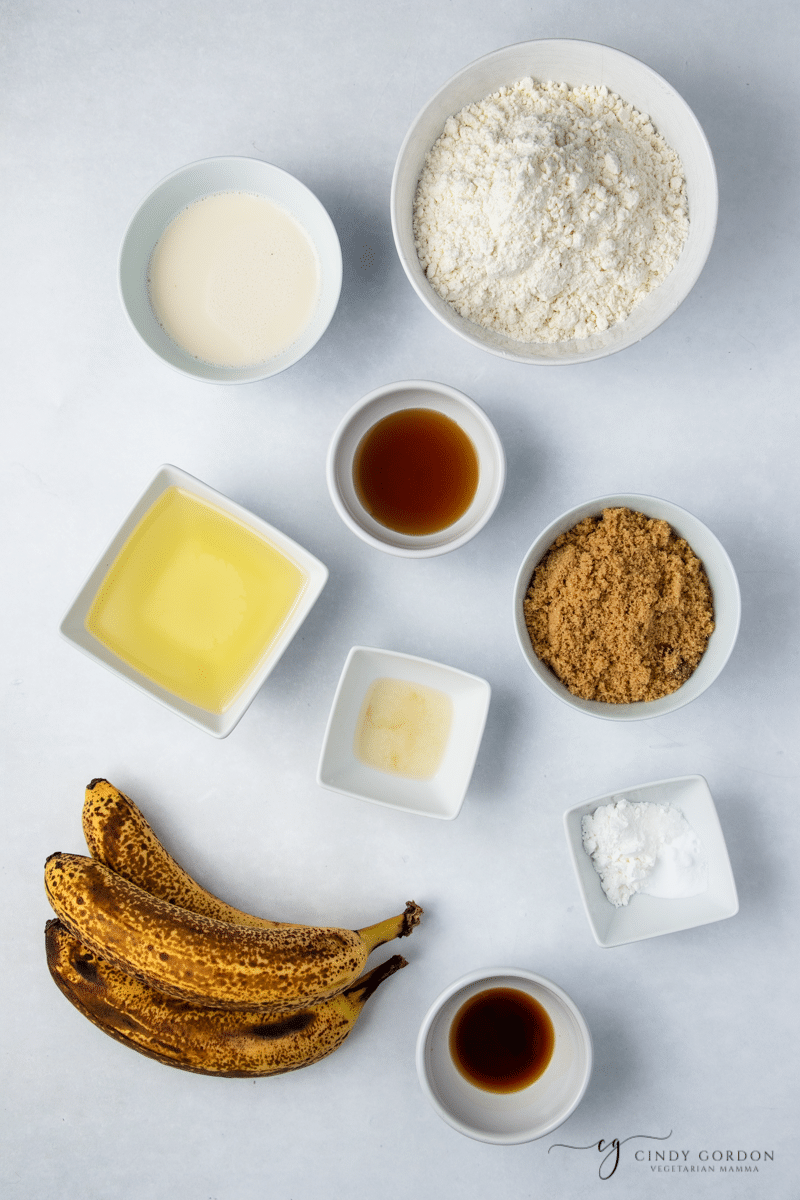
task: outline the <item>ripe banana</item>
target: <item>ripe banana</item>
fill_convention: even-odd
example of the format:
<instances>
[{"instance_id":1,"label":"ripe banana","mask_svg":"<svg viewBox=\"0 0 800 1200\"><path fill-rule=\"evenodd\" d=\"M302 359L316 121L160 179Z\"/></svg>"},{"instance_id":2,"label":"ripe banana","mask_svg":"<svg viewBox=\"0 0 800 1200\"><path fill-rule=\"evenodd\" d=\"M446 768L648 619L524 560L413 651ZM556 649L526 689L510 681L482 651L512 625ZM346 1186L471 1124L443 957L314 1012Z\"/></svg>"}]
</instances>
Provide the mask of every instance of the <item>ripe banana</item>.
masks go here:
<instances>
[{"instance_id":1,"label":"ripe banana","mask_svg":"<svg viewBox=\"0 0 800 1200\"><path fill-rule=\"evenodd\" d=\"M242 912L215 897L188 875L163 846L134 802L106 780L94 778L86 788L82 817L83 831L91 856L123 877L151 894L193 912L230 923L260 928L275 928L278 923Z\"/></svg>"},{"instance_id":2,"label":"ripe banana","mask_svg":"<svg viewBox=\"0 0 800 1200\"><path fill-rule=\"evenodd\" d=\"M220 900L194 880L166 850L135 803L105 779L93 779L86 788L82 817L83 831L91 856L145 891L192 912L229 923L257 928L302 928L289 923L278 922L250 915ZM404 913L397 919L401 924L382 922L358 931L371 950L387 941L410 934L424 910L410 900Z\"/></svg>"},{"instance_id":3,"label":"ripe banana","mask_svg":"<svg viewBox=\"0 0 800 1200\"><path fill-rule=\"evenodd\" d=\"M45 887L51 906L70 931L89 949L126 972L168 994L198 1004L233 1009L259 1008L276 1012L294 1011L330 998L346 989L359 975L371 950L389 939L409 935L423 910L410 901L403 913L360 931L326 927L286 926L255 928L235 925L188 911L151 894L86 856L55 853L45 863Z\"/></svg>"},{"instance_id":4,"label":"ripe banana","mask_svg":"<svg viewBox=\"0 0 800 1200\"><path fill-rule=\"evenodd\" d=\"M196 1073L230 1077L256 1077L286 1072L317 1062L337 1048L351 1032L366 1002L382 981L407 964L399 954L366 973L337 996L320 1004L288 1015L272 1016L256 1011L241 1012L197 1006L165 995L124 973L82 945L59 920L49 920L45 928L47 959L50 972L60 990L82 1014L114 1039L162 1063Z\"/></svg>"}]
</instances>

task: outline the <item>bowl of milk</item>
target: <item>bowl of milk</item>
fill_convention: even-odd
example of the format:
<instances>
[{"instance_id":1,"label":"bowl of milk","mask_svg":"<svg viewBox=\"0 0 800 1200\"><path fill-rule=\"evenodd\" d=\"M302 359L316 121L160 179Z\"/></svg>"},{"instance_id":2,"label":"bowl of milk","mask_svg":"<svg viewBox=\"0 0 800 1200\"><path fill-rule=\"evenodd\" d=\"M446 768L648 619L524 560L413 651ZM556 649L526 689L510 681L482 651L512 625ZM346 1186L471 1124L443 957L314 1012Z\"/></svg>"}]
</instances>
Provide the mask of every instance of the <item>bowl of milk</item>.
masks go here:
<instances>
[{"instance_id":1,"label":"bowl of milk","mask_svg":"<svg viewBox=\"0 0 800 1200\"><path fill-rule=\"evenodd\" d=\"M342 279L342 254L336 230L324 206L304 184L282 169L261 160L228 156L203 160L184 166L163 179L140 204L125 233L119 259L119 286L123 306L133 326L146 345L168 365L190 377L221 384L254 382L284 371L310 351L326 331L338 304Z\"/></svg>"}]
</instances>

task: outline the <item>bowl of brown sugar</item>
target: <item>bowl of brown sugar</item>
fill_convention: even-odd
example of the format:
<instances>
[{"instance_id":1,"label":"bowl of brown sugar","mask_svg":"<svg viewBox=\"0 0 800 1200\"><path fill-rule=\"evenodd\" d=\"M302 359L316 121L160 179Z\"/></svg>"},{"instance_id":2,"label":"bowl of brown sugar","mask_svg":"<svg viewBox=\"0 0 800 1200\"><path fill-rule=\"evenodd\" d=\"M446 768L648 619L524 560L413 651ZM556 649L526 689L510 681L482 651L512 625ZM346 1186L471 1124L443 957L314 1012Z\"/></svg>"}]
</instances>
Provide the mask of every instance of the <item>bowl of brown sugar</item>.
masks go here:
<instances>
[{"instance_id":1,"label":"bowl of brown sugar","mask_svg":"<svg viewBox=\"0 0 800 1200\"><path fill-rule=\"evenodd\" d=\"M635 494L617 494L588 501L565 512L538 536L523 559L515 584L513 608L516 632L521 651L537 678L561 700L590 715L612 720L638 720L669 713L697 698L720 674L734 647L740 623L741 604L739 586L731 560L714 534L691 513L663 499Z\"/></svg>"}]
</instances>

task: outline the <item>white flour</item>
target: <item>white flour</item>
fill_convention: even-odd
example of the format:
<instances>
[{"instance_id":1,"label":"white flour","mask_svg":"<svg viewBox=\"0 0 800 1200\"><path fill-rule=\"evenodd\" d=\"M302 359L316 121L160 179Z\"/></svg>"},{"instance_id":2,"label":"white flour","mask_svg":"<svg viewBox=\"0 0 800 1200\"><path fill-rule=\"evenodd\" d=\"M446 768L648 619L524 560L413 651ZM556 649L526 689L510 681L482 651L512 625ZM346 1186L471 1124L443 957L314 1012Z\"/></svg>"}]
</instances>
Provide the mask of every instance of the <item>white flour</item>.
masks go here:
<instances>
[{"instance_id":1,"label":"white flour","mask_svg":"<svg viewBox=\"0 0 800 1200\"><path fill-rule=\"evenodd\" d=\"M583 846L592 859L607 898L617 907L627 904L632 895L638 892L665 898L675 898L695 895L705 890L707 885L707 860L697 835L679 810L671 805L644 802L632 803L622 798L616 802L601 806L582 819Z\"/></svg>"},{"instance_id":2,"label":"white flour","mask_svg":"<svg viewBox=\"0 0 800 1200\"><path fill-rule=\"evenodd\" d=\"M647 118L604 87L569 88L566 84L540 84L527 77L452 116L426 158L415 197L414 228L419 259L433 288L464 317L522 342L549 342L586 337L624 319L645 295L660 284L676 263L688 232L686 188L680 161Z\"/></svg>"}]
</instances>

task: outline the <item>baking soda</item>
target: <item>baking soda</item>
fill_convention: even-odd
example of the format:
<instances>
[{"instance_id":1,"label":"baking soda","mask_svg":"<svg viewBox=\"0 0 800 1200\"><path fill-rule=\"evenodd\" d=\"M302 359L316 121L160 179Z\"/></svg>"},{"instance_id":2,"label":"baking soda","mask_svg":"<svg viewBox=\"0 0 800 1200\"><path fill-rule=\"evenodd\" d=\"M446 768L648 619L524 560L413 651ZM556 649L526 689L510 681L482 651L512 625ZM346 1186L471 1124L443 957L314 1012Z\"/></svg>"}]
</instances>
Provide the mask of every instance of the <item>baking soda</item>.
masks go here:
<instances>
[{"instance_id":1,"label":"baking soda","mask_svg":"<svg viewBox=\"0 0 800 1200\"><path fill-rule=\"evenodd\" d=\"M636 892L663 898L677 898L695 895L706 890L708 867L706 855L697 835L679 809L671 805L646 802L631 803L624 798L602 806L582 819L583 847L591 857L606 896L617 907L625 905Z\"/></svg>"}]
</instances>

